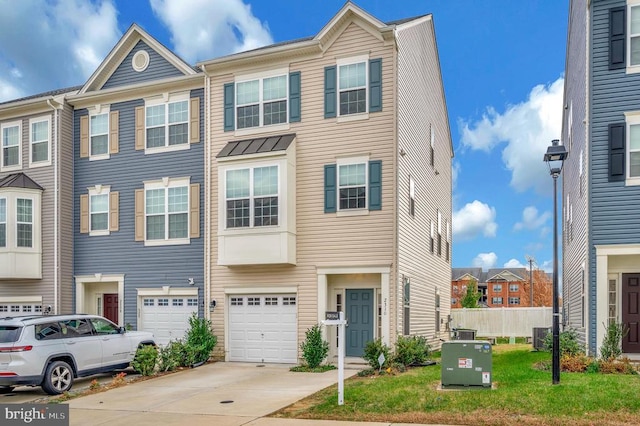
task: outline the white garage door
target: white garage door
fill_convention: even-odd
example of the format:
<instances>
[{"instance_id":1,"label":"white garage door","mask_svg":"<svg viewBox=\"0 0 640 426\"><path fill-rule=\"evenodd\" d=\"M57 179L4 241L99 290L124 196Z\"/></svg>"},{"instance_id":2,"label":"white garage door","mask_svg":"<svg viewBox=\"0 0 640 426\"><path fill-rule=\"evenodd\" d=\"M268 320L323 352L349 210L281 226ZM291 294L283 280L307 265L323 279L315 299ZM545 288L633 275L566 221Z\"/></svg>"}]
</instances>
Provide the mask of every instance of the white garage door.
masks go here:
<instances>
[{"instance_id":1,"label":"white garage door","mask_svg":"<svg viewBox=\"0 0 640 426\"><path fill-rule=\"evenodd\" d=\"M197 315L198 305L198 301L197 297L174 297L161 296L157 297L145 297L142 299L141 320L141 330L154 332L155 342L160 345L165 345L171 340L182 339L189 328L189 317L195 312Z\"/></svg>"},{"instance_id":2,"label":"white garage door","mask_svg":"<svg viewBox=\"0 0 640 426\"><path fill-rule=\"evenodd\" d=\"M285 363L297 363L297 311L295 294L286 294L282 295L241 295L229 296L229 361Z\"/></svg>"}]
</instances>

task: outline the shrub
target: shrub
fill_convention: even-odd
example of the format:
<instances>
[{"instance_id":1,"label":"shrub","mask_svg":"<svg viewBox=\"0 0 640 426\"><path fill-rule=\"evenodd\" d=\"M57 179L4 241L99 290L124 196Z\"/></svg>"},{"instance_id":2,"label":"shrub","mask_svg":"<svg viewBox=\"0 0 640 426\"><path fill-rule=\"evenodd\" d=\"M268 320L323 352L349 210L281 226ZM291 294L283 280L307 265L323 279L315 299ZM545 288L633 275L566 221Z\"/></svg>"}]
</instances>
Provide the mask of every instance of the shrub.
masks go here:
<instances>
[{"instance_id":1,"label":"shrub","mask_svg":"<svg viewBox=\"0 0 640 426\"><path fill-rule=\"evenodd\" d=\"M378 339L371 341L367 342L365 346L364 351L363 357L369 364L373 369L379 369L388 367L389 363L392 361L390 348L386 344L385 345L379 337ZM385 360L381 367L378 361L380 354L384 354Z\"/></svg>"},{"instance_id":2,"label":"shrub","mask_svg":"<svg viewBox=\"0 0 640 426\"><path fill-rule=\"evenodd\" d=\"M131 364L134 370L144 376L148 376L153 374L155 370L158 357L158 351L156 347L151 345L145 345L138 348L132 361Z\"/></svg>"},{"instance_id":3,"label":"shrub","mask_svg":"<svg viewBox=\"0 0 640 426\"><path fill-rule=\"evenodd\" d=\"M306 337L300 346L303 358L309 368L313 369L319 366L326 357L329 351L329 343L322 338L322 333L320 325L317 324L307 330L305 334Z\"/></svg>"},{"instance_id":4,"label":"shrub","mask_svg":"<svg viewBox=\"0 0 640 426\"><path fill-rule=\"evenodd\" d=\"M213 333L211 327L211 321L204 318L198 318L194 312L189 319L189 323L190 327L186 334L185 340L186 352L186 358L187 364L183 366L190 366L194 364L205 362L209 359L211 352L217 343L217 338Z\"/></svg>"},{"instance_id":5,"label":"shrub","mask_svg":"<svg viewBox=\"0 0 640 426\"><path fill-rule=\"evenodd\" d=\"M395 362L406 366L422 364L429 360L431 351L428 343L423 336L399 336L395 346L395 354L393 360Z\"/></svg>"},{"instance_id":6,"label":"shrub","mask_svg":"<svg viewBox=\"0 0 640 426\"><path fill-rule=\"evenodd\" d=\"M576 355L563 355L560 360L560 365L561 371L570 372L585 372L592 363L592 359L583 354Z\"/></svg>"},{"instance_id":7,"label":"shrub","mask_svg":"<svg viewBox=\"0 0 640 426\"><path fill-rule=\"evenodd\" d=\"M638 373L631 363L629 359L625 357L621 359L607 359L609 360L601 359L599 362L599 372L606 374L638 374Z\"/></svg>"},{"instance_id":8,"label":"shrub","mask_svg":"<svg viewBox=\"0 0 640 426\"><path fill-rule=\"evenodd\" d=\"M159 352L158 367L159 371L165 372L168 371L172 371L181 366L186 365L186 357L184 345L181 340L174 340L176 341L171 341L165 346L160 348Z\"/></svg>"},{"instance_id":9,"label":"shrub","mask_svg":"<svg viewBox=\"0 0 640 426\"><path fill-rule=\"evenodd\" d=\"M602 360L609 361L619 358L622 354L622 341L630 329L623 323L614 322L605 327L605 335L600 350Z\"/></svg>"},{"instance_id":10,"label":"shrub","mask_svg":"<svg viewBox=\"0 0 640 426\"><path fill-rule=\"evenodd\" d=\"M571 355L569 356L577 355L585 353L585 348L578 342L577 337L577 333L574 329L570 329L564 331L559 334L560 354L561 356L566 355ZM553 336L551 332L545 336L544 342L544 346L547 351L551 351L553 346Z\"/></svg>"}]
</instances>

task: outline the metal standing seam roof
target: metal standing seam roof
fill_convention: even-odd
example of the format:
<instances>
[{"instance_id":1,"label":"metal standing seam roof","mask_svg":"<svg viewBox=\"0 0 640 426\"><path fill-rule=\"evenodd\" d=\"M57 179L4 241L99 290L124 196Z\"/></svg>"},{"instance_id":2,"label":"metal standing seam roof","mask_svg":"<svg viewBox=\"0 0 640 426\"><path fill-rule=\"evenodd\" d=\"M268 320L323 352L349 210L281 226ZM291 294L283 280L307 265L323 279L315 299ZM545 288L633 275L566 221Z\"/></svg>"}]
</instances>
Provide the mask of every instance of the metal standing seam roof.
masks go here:
<instances>
[{"instance_id":1,"label":"metal standing seam roof","mask_svg":"<svg viewBox=\"0 0 640 426\"><path fill-rule=\"evenodd\" d=\"M44 188L39 185L25 174L23 173L14 173L0 179L0 188L23 188L44 190Z\"/></svg>"},{"instance_id":2,"label":"metal standing seam roof","mask_svg":"<svg viewBox=\"0 0 640 426\"><path fill-rule=\"evenodd\" d=\"M243 155L287 150L291 143L296 138L296 133L282 135L256 138L237 141L229 141L216 156L216 158L225 158Z\"/></svg>"}]
</instances>

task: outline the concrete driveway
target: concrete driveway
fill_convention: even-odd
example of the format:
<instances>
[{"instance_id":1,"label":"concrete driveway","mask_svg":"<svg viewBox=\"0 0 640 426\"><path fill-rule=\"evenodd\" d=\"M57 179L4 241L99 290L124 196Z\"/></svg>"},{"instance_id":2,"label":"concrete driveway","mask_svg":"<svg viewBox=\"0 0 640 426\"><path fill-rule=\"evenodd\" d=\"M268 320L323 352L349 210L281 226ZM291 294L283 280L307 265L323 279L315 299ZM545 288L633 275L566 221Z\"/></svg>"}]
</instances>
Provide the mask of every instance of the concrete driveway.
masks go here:
<instances>
[{"instance_id":1,"label":"concrete driveway","mask_svg":"<svg viewBox=\"0 0 640 426\"><path fill-rule=\"evenodd\" d=\"M291 373L288 365L271 365L259 366L255 364L223 362L216 362L165 376L135 383L100 393L70 400L70 425L107 425L111 426L180 425L207 425L230 426L251 424L275 425L292 422L282 419L259 419L337 382L337 370L320 373ZM345 369L345 378L357 374L357 369Z\"/></svg>"}]
</instances>

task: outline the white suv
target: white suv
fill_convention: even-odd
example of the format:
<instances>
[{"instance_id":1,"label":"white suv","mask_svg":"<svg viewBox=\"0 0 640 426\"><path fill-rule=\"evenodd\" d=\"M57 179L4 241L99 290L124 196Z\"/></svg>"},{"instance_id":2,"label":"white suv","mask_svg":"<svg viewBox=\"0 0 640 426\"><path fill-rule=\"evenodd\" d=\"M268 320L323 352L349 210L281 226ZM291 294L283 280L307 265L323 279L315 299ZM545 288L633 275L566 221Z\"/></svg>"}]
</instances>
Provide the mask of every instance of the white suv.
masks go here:
<instances>
[{"instance_id":1,"label":"white suv","mask_svg":"<svg viewBox=\"0 0 640 426\"><path fill-rule=\"evenodd\" d=\"M11 317L0 318L0 392L10 392L16 385L40 386L49 394L60 394L72 388L74 378L128 368L138 347L145 345L155 345L153 334L149 332L127 331L103 317L92 315L76 314L70 315Z\"/></svg>"}]
</instances>

